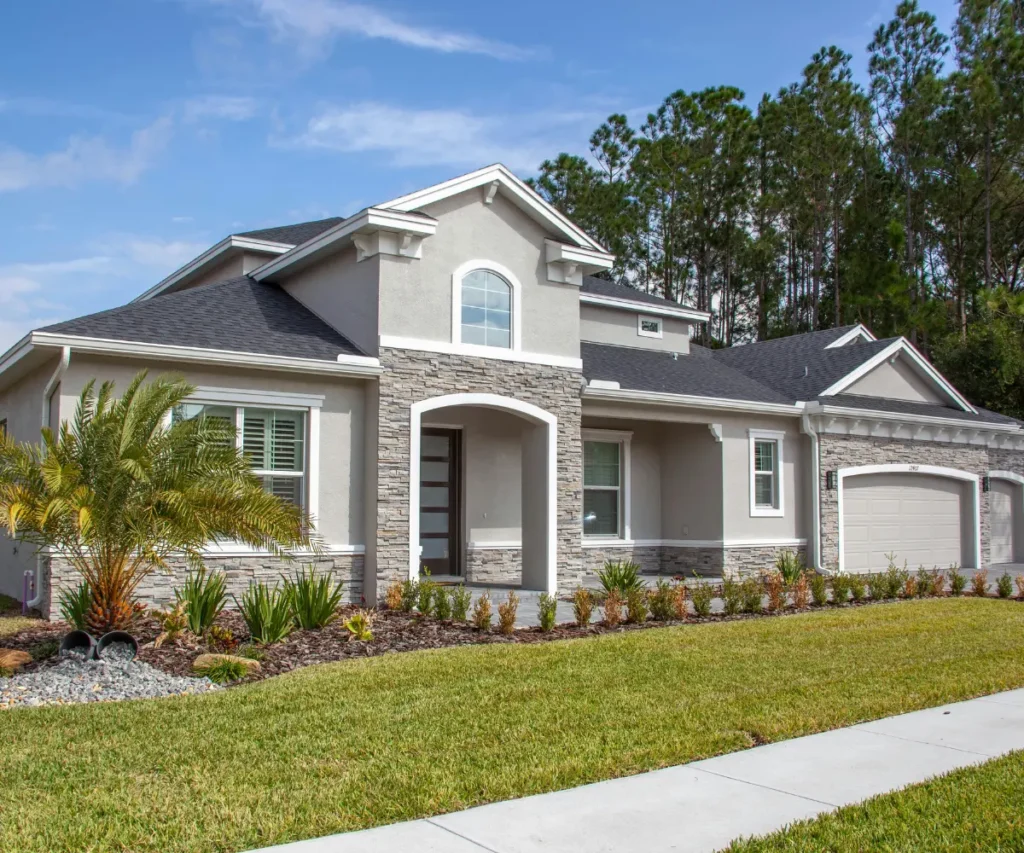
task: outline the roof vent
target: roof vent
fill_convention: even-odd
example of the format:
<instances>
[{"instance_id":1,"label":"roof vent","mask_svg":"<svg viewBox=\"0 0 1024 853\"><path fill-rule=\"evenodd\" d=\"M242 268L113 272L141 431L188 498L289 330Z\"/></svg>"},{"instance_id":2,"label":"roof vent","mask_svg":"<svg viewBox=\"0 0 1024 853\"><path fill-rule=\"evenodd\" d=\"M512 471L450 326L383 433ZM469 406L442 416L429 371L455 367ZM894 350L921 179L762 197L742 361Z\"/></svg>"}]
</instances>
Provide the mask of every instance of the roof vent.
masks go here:
<instances>
[{"instance_id":1,"label":"roof vent","mask_svg":"<svg viewBox=\"0 0 1024 853\"><path fill-rule=\"evenodd\" d=\"M679 356L678 352L672 352L671 355L672 360L677 361L678 361Z\"/></svg>"},{"instance_id":2,"label":"roof vent","mask_svg":"<svg viewBox=\"0 0 1024 853\"><path fill-rule=\"evenodd\" d=\"M806 378L809 376L809 369L805 364L803 376Z\"/></svg>"}]
</instances>

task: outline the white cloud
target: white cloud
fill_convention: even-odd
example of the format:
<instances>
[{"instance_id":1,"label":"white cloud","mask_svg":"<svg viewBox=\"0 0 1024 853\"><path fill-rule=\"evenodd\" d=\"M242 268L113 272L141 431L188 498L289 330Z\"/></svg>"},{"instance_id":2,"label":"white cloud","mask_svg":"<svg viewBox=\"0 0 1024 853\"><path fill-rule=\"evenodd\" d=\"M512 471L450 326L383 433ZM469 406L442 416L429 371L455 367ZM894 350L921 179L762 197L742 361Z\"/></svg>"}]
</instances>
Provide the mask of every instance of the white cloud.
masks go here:
<instances>
[{"instance_id":1,"label":"white cloud","mask_svg":"<svg viewBox=\"0 0 1024 853\"><path fill-rule=\"evenodd\" d=\"M215 0L223 5L241 7L255 13L259 22L270 30L277 39L294 43L304 55L313 57L324 53L336 37L346 35L391 41L406 46L446 53L463 53L483 55L502 60L522 60L534 55L535 51L467 33L416 25L402 21L370 6L341 0Z\"/></svg>"},{"instance_id":2,"label":"white cloud","mask_svg":"<svg viewBox=\"0 0 1024 853\"><path fill-rule=\"evenodd\" d=\"M190 123L209 118L230 121L246 121L255 117L258 113L259 105L255 98L249 97L214 95L206 95L187 100L182 107L182 116L184 121Z\"/></svg>"},{"instance_id":3,"label":"white cloud","mask_svg":"<svg viewBox=\"0 0 1024 853\"><path fill-rule=\"evenodd\" d=\"M350 152L380 152L390 155L392 163L399 166L436 166L478 167L500 161L514 170L533 172L540 163L579 136L579 127L589 128L595 120L594 114L545 112L528 115L480 115L459 109L414 110L373 102L342 107L328 107L312 118L301 135L277 144Z\"/></svg>"},{"instance_id":4,"label":"white cloud","mask_svg":"<svg viewBox=\"0 0 1024 853\"><path fill-rule=\"evenodd\" d=\"M163 117L133 134L126 148L113 148L105 138L96 136L72 136L65 149L45 154L34 154L9 146L0 146L0 193L38 187L71 187L94 181L110 181L123 184L132 184L147 170L169 141L172 125L170 117Z\"/></svg>"},{"instance_id":5,"label":"white cloud","mask_svg":"<svg viewBox=\"0 0 1024 853\"><path fill-rule=\"evenodd\" d=\"M179 240L163 240L155 238L132 237L128 236L121 244L121 249L129 260L136 264L168 271L172 271L210 247L207 242Z\"/></svg>"},{"instance_id":6,"label":"white cloud","mask_svg":"<svg viewBox=\"0 0 1024 853\"><path fill-rule=\"evenodd\" d=\"M46 292L41 282L18 271L17 266L0 268L0 355L8 349L33 329L58 321L60 306L53 303L46 297Z\"/></svg>"}]
</instances>

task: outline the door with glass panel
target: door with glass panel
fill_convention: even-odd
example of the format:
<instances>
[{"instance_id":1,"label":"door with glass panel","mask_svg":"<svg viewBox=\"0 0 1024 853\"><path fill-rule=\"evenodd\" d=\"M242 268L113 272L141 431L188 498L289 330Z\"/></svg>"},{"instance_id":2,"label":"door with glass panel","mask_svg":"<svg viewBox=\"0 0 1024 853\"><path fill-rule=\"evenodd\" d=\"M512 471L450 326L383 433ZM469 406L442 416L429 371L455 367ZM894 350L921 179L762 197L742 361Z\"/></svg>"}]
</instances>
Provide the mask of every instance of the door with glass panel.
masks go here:
<instances>
[{"instance_id":1,"label":"door with glass panel","mask_svg":"<svg viewBox=\"0 0 1024 853\"><path fill-rule=\"evenodd\" d=\"M420 566L434 575L461 575L459 537L459 478L460 432L452 429L424 428L421 435L420 468Z\"/></svg>"}]
</instances>

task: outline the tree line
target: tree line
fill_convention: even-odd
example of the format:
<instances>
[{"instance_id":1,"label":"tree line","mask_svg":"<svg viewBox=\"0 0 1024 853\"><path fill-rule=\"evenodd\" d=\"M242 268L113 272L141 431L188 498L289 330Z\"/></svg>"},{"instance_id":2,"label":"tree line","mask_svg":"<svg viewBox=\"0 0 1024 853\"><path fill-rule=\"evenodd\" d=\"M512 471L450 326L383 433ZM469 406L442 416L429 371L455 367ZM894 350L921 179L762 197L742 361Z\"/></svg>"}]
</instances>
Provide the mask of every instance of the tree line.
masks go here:
<instances>
[{"instance_id":1,"label":"tree line","mask_svg":"<svg viewBox=\"0 0 1024 853\"><path fill-rule=\"evenodd\" d=\"M590 136L588 155L562 153L540 165L533 187L616 254L613 278L711 313L711 321L699 332L704 345L721 346L862 322L880 337L906 335L978 404L1024 418L1024 0L961 0L953 31L947 35L915 0L904 0L869 43L869 81L866 88L853 80L850 55L832 45L815 52L798 81L748 107L743 91L729 85L672 94L636 128L624 115L612 115Z\"/></svg>"}]
</instances>

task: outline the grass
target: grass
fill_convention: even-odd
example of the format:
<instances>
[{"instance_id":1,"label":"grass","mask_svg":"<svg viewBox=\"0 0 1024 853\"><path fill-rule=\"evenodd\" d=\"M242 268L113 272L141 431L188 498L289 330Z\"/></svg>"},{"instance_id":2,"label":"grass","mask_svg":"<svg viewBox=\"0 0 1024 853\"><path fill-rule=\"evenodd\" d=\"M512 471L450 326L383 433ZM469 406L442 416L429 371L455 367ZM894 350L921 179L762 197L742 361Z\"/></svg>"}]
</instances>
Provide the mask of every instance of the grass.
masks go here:
<instances>
[{"instance_id":1,"label":"grass","mask_svg":"<svg viewBox=\"0 0 1024 853\"><path fill-rule=\"evenodd\" d=\"M39 624L39 620L20 617L20 603L15 599L4 594L0 594L0 637L16 633Z\"/></svg>"},{"instance_id":2,"label":"grass","mask_svg":"<svg viewBox=\"0 0 1024 853\"><path fill-rule=\"evenodd\" d=\"M1024 606L1011 601L942 598L768 619L649 630L533 645L489 645L404 654L308 668L279 678L204 697L3 712L0 720L0 851L233 851L382 824L644 771L774 741L1024 685Z\"/></svg>"},{"instance_id":3,"label":"grass","mask_svg":"<svg viewBox=\"0 0 1024 853\"><path fill-rule=\"evenodd\" d=\"M799 822L779 832L762 838L735 843L728 849L733 853L820 853L858 853L864 851L950 853L965 851L1019 851L1024 849L1024 809L1021 804L1024 787L1024 752L1018 752L973 768L958 770L928 782L844 808L816 819Z\"/></svg>"}]
</instances>

